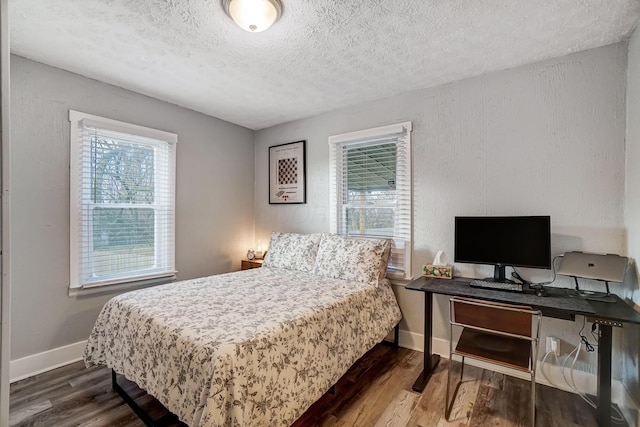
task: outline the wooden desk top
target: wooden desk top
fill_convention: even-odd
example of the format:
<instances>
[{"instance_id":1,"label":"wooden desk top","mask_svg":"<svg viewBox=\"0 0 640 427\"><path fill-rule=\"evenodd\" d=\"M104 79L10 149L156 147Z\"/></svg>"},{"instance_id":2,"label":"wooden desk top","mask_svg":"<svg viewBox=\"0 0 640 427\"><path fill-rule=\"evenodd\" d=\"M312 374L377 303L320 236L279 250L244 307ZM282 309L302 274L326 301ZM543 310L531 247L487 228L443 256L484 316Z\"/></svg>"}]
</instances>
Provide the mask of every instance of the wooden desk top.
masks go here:
<instances>
[{"instance_id":1,"label":"wooden desk top","mask_svg":"<svg viewBox=\"0 0 640 427\"><path fill-rule=\"evenodd\" d=\"M529 293L504 291L471 287L468 282L474 279L467 278L443 279L436 279L421 277L406 285L406 289L445 295L466 297L505 303L525 305L541 310L543 315L556 318L569 319L576 315L582 315L592 318L616 321L626 323L640 324L640 313L636 312L630 305L614 295L616 302L611 303L588 300L583 298L570 296L571 289L551 287L545 287L548 296L539 296Z\"/></svg>"}]
</instances>

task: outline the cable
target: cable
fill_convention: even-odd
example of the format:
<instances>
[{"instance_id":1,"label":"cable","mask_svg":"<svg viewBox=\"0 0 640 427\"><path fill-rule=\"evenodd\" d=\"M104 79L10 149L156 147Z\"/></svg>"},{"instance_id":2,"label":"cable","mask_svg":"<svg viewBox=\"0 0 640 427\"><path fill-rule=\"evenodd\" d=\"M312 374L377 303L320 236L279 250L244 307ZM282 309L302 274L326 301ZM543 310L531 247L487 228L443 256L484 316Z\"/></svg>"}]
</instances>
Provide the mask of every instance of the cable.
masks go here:
<instances>
[{"instance_id":1,"label":"cable","mask_svg":"<svg viewBox=\"0 0 640 427\"><path fill-rule=\"evenodd\" d=\"M585 350L588 352L594 352L595 350L594 346L592 345L591 345L586 336L581 336L581 343L585 345Z\"/></svg>"},{"instance_id":2,"label":"cable","mask_svg":"<svg viewBox=\"0 0 640 427\"><path fill-rule=\"evenodd\" d=\"M557 275L555 264L556 259L561 258L564 256L562 255L558 255L552 259L552 266L553 274L553 278L550 282L540 283L538 284L541 285L546 285L555 282Z\"/></svg>"},{"instance_id":3,"label":"cable","mask_svg":"<svg viewBox=\"0 0 640 427\"><path fill-rule=\"evenodd\" d=\"M586 316L583 316L583 324L578 334L581 338L582 337L582 333L586 325Z\"/></svg>"},{"instance_id":4,"label":"cable","mask_svg":"<svg viewBox=\"0 0 640 427\"><path fill-rule=\"evenodd\" d=\"M563 377L571 389L577 394L588 404L595 409L597 409L597 404L591 400L588 396L579 391L576 385L575 386L574 371L575 365L577 361L583 341L582 342L582 338L573 351L569 353L569 354L562 365L562 371ZM615 405L611 404L612 409L618 414L615 417L612 413L611 419L616 423L624 423L626 422L623 415L619 409ZM573 353L575 353L570 369L569 381L566 376L565 370L566 366L568 360L570 360Z\"/></svg>"},{"instance_id":5,"label":"cable","mask_svg":"<svg viewBox=\"0 0 640 427\"><path fill-rule=\"evenodd\" d=\"M586 395L578 391L576 384L575 386L574 371L575 363L576 363L579 352L575 356L571 366L570 373L571 384L575 391L588 403L593 407L597 409L597 404L591 401L591 399ZM616 413L617 411L618 416L611 415L611 418L614 422L619 423L624 423L625 421L624 417L618 408L611 403L611 407Z\"/></svg>"},{"instance_id":6,"label":"cable","mask_svg":"<svg viewBox=\"0 0 640 427\"><path fill-rule=\"evenodd\" d=\"M564 362L561 367L563 377L568 386L577 394L581 394L575 385L576 384L572 384L566 376L565 370L567 361L571 360L571 356L575 353L576 353L575 359L576 361L579 354L581 346L580 342L567 356ZM587 399L587 403L588 403L595 408L594 404L588 400Z\"/></svg>"},{"instance_id":7,"label":"cable","mask_svg":"<svg viewBox=\"0 0 640 427\"><path fill-rule=\"evenodd\" d=\"M555 365L560 368L563 375L563 378L568 388L575 391L566 377L564 372L563 365L561 365L557 355L552 351L548 351L544 356L540 363L541 363L541 371L543 376L551 386L561 389L547 376L547 374L544 370L544 364L546 360L549 355L553 354L555 359ZM576 350L575 348L567 357L568 360L571 356ZM565 362L566 364L566 359Z\"/></svg>"},{"instance_id":8,"label":"cable","mask_svg":"<svg viewBox=\"0 0 640 427\"><path fill-rule=\"evenodd\" d=\"M555 356L555 352L551 351L548 351L544 356L541 361L540 364L540 369L545 380L552 386L556 388L558 388L550 379L547 375L544 369L544 365L547 358L550 354L554 354ZM557 360L557 355L556 357L556 362Z\"/></svg>"},{"instance_id":9,"label":"cable","mask_svg":"<svg viewBox=\"0 0 640 427\"><path fill-rule=\"evenodd\" d=\"M562 255L558 255L553 258L552 262L553 278L551 281L535 283L536 282L531 282L521 279L521 276L515 267L512 267L514 271L517 275L516 278L520 278L522 282L528 284L532 286L543 286L551 284L555 282L557 274L556 272L555 263L556 259L561 258L564 256Z\"/></svg>"},{"instance_id":10,"label":"cable","mask_svg":"<svg viewBox=\"0 0 640 427\"><path fill-rule=\"evenodd\" d=\"M599 336L595 336L597 335L594 333L597 327L597 324L595 323L593 323L591 329L591 334L594 339L596 343L595 347L596 345L596 348L599 342Z\"/></svg>"},{"instance_id":11,"label":"cable","mask_svg":"<svg viewBox=\"0 0 640 427\"><path fill-rule=\"evenodd\" d=\"M587 317L583 316L583 324L578 334L581 340L581 343L585 345L585 349L587 352L591 352L595 351L595 349L593 345L589 342L587 337L582 333L586 325L586 318ZM592 324L592 335L595 328L595 324L596 323Z\"/></svg>"},{"instance_id":12,"label":"cable","mask_svg":"<svg viewBox=\"0 0 640 427\"><path fill-rule=\"evenodd\" d=\"M556 388L559 388L548 376L544 369L545 362L549 355L553 353L557 366L561 368L563 378L568 387L581 397L585 402L595 409L597 409L597 404L591 400L588 396L580 392L575 384L574 373L574 368L580 353L582 343L582 339L578 344L566 357L565 361L560 365L558 357L553 351L550 351L545 354L541 361L540 369L543 376L550 385ZM612 404L612 408L618 415L612 415L611 418L615 423L625 423L626 421L620 410ZM575 352L575 355L570 370L569 379L567 378L565 370L567 363Z\"/></svg>"}]
</instances>

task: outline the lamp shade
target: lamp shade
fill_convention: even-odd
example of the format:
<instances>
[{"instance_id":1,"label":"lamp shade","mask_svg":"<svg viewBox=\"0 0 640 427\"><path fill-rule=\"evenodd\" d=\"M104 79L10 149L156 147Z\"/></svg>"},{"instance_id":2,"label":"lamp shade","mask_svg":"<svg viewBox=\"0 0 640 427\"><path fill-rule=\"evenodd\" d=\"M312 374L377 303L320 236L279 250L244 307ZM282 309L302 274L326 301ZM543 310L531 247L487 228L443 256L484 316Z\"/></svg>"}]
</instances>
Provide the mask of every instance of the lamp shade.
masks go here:
<instances>
[{"instance_id":1,"label":"lamp shade","mask_svg":"<svg viewBox=\"0 0 640 427\"><path fill-rule=\"evenodd\" d=\"M281 4L279 0L224 0L223 4L226 11L231 18L243 29L250 32L260 32L267 29L280 18L282 9Z\"/></svg>"}]
</instances>

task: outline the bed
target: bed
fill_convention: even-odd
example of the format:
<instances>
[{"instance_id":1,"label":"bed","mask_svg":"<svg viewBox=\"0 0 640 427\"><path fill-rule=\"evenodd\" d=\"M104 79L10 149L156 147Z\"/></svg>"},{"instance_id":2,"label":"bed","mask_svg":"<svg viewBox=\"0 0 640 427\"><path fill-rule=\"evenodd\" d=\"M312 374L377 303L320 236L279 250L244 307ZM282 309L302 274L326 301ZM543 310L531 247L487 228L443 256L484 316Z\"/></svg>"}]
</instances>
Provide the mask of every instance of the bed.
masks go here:
<instances>
[{"instance_id":1,"label":"bed","mask_svg":"<svg viewBox=\"0 0 640 427\"><path fill-rule=\"evenodd\" d=\"M135 382L164 405L182 421L190 426L289 426L334 384L356 360L384 338L399 322L401 314L389 283L382 277L388 256L388 242L383 240L348 239L331 235L303 235L273 233L268 256L262 268L189 280L126 293L111 299L103 308L90 335L84 356L87 366L105 365Z\"/></svg>"}]
</instances>

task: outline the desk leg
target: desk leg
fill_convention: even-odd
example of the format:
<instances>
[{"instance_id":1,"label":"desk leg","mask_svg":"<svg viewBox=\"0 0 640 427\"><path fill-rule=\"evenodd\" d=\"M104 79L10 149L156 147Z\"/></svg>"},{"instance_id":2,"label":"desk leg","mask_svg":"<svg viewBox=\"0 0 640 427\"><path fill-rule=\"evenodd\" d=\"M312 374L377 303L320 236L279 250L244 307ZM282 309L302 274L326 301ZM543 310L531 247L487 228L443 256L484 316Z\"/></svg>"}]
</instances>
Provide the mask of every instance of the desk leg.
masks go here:
<instances>
[{"instance_id":1,"label":"desk leg","mask_svg":"<svg viewBox=\"0 0 640 427\"><path fill-rule=\"evenodd\" d=\"M600 324L600 336L598 342L598 372L597 395L598 399L597 408L597 418L599 427L611 426L611 391L612 337L612 327Z\"/></svg>"},{"instance_id":2,"label":"desk leg","mask_svg":"<svg viewBox=\"0 0 640 427\"><path fill-rule=\"evenodd\" d=\"M413 385L411 390L421 393L425 388L433 372L440 360L440 356L436 354L432 354L432 322L433 300L433 294L430 292L425 292L424 317L424 351L423 370Z\"/></svg>"}]
</instances>

